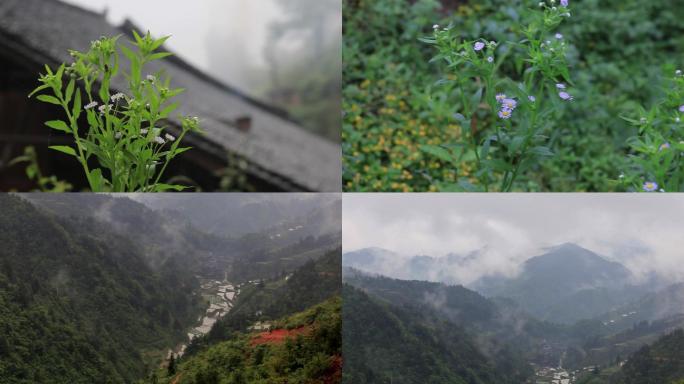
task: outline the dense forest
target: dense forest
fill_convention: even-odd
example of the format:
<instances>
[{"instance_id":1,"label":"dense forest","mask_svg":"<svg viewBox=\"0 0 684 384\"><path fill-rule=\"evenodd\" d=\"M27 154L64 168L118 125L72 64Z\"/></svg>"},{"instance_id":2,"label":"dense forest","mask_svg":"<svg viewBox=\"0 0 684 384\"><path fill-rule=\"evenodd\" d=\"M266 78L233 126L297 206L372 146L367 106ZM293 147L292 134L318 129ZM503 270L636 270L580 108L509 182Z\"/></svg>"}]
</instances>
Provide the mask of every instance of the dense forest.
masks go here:
<instances>
[{"instance_id":1,"label":"dense forest","mask_svg":"<svg viewBox=\"0 0 684 384\"><path fill-rule=\"evenodd\" d=\"M231 360L236 350L255 350L270 367L289 356L304 368L296 373L288 368L270 373L292 378L333 377L336 366L342 367L339 355L339 322L335 317L341 279L339 228L310 230L320 215L335 223L335 211L330 209L331 201L293 216L281 215L260 227L258 232L230 237L200 229L177 211L161 210L127 197L104 195L29 195L0 196L0 294L0 376L3 383L129 383L163 380L167 375L158 374L161 367L170 371L188 366L194 376L203 374L190 361L200 355ZM187 341L189 331L211 304L201 289L208 282L226 279L242 289L234 299L235 313L221 317L210 337L198 337L182 360L171 362L167 358L170 349ZM308 331L293 340L297 351L289 350L291 342L252 346L250 328L257 321L268 321L271 326L286 329L305 327ZM258 267L243 276L231 273L237 263L246 269L250 263L240 259L245 254ZM253 375L250 367L253 363L250 351L244 358L245 375ZM266 210L252 199L251 203L265 215ZM273 206L273 202L264 197L264 205ZM317 347L324 338L328 344Z\"/></svg>"},{"instance_id":2,"label":"dense forest","mask_svg":"<svg viewBox=\"0 0 684 384\"><path fill-rule=\"evenodd\" d=\"M408 306L400 307L381 302L346 284L343 288L344 305L343 314L344 327L343 331L345 364L343 382L360 384L369 383L392 383L405 384L422 382L429 383L455 383L459 384L480 383L521 383L532 372L526 367L515 367L513 372L506 372L506 368L495 366L477 347L475 341L468 336L461 327L427 311L423 311ZM515 372L519 368L523 370Z\"/></svg>"},{"instance_id":3,"label":"dense forest","mask_svg":"<svg viewBox=\"0 0 684 384\"><path fill-rule=\"evenodd\" d=\"M232 336L229 341L220 342L195 354L179 363L176 371L167 375L166 380L171 383L186 384L212 384L217 383L236 384L269 383L320 384L339 383L341 379L341 347L342 343L341 298L336 296L306 310L275 321L270 330L259 333L238 333Z\"/></svg>"},{"instance_id":4,"label":"dense forest","mask_svg":"<svg viewBox=\"0 0 684 384\"><path fill-rule=\"evenodd\" d=\"M192 323L201 305L193 294L197 281L171 261L163 263L157 270L149 267L140 248L120 236L85 225L77 219L71 220L55 217L40 211L29 203L11 195L0 195L0 241L4 245L0 250L2 263L0 267L0 346L3 357L0 361L0 373L7 381L19 383L54 382L59 383L125 383L141 376L149 369L154 357L167 345L177 342L184 336L184 329Z\"/></svg>"}]
</instances>

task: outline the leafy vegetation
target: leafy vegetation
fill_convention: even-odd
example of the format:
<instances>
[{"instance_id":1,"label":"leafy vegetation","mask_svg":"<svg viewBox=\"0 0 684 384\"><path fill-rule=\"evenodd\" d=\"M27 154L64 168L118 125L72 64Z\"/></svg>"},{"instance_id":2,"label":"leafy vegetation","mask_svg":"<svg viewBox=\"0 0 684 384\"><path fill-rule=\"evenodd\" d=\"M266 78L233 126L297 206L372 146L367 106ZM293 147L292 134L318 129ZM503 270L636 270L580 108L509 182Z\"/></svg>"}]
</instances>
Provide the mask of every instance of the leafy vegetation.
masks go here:
<instances>
[{"instance_id":1,"label":"leafy vegetation","mask_svg":"<svg viewBox=\"0 0 684 384\"><path fill-rule=\"evenodd\" d=\"M92 192L160 192L168 190L184 190L182 186L163 184L161 180L170 160L191 148L179 147L183 137L189 132L199 132L199 120L195 117L182 117L180 134L177 138L169 132L166 120L180 105L170 100L181 93L183 89L169 89L170 78L160 79L161 74L145 74L145 64L167 57L171 53L155 51L169 38L154 39L148 34L140 36L133 30L135 51L118 42L119 37L101 38L91 43L90 50L86 52L70 51L75 61L70 65L62 64L54 72L48 65L39 80L41 84L29 96L44 91L51 91L53 95L43 93L35 97L40 101L62 107L67 117L66 121L56 120L44 123L49 128L72 135L74 142L73 146L53 146L49 148L76 158L83 170ZM124 76L128 84L128 91L111 94L111 83L119 74ZM78 121L83 114L87 118L88 128L85 135L79 132ZM130 61L129 72L120 71L120 52ZM98 160L94 167L91 158Z\"/></svg>"},{"instance_id":2,"label":"leafy vegetation","mask_svg":"<svg viewBox=\"0 0 684 384\"><path fill-rule=\"evenodd\" d=\"M676 69L684 57L681 50L684 28L680 23L684 10L667 0L650 1L622 0L568 2L572 13L554 33L549 30L556 22L545 23L565 8L560 3L519 1L490 0L474 2L379 0L344 0L343 174L345 191L513 190L518 191L674 191L682 189L678 171L678 131L681 100ZM516 98L517 108L510 119L500 119L495 113L502 108L491 98L500 92ZM536 67L547 80L544 94L531 91L529 80ZM560 90L574 96L571 102L561 99ZM528 123L537 112L540 125ZM486 43L482 51L474 51L477 42ZM545 18L543 26L533 19L543 14ZM561 83L571 89L557 90L554 83ZM428 62L434 55L449 61ZM526 136L531 138L527 151L523 151ZM438 44L439 51L419 39ZM568 62L569 79L562 61Z\"/></svg>"},{"instance_id":3,"label":"leafy vegetation","mask_svg":"<svg viewBox=\"0 0 684 384\"><path fill-rule=\"evenodd\" d=\"M190 354L212 344L234 338L236 334L243 332L250 326L258 321L271 321L296 312L302 311L340 293L341 269L339 257L340 249L327 252L323 257L308 262L290 274L284 275L278 278L264 281L259 284L246 286L239 296L237 301L229 313L217 322L208 334L202 337L195 338L188 348Z\"/></svg>"},{"instance_id":4,"label":"leafy vegetation","mask_svg":"<svg viewBox=\"0 0 684 384\"><path fill-rule=\"evenodd\" d=\"M269 383L318 384L339 383L341 373L341 349L342 341L341 298L337 296L301 312L274 322L272 329L260 335L267 336L280 330L290 331L291 335L279 340L260 342L259 335L240 333L234 335L230 341L221 342L206 349L181 362L178 366L176 374L161 381L170 383L209 384L217 383L236 384Z\"/></svg>"},{"instance_id":5,"label":"leafy vegetation","mask_svg":"<svg viewBox=\"0 0 684 384\"><path fill-rule=\"evenodd\" d=\"M7 383L31 383L42 382L65 383L126 383L142 376L158 360L163 349L185 338L185 329L193 323L201 305L191 293L198 284L194 277L172 263L165 263L155 270L149 267L138 245L112 233L91 229L78 221L54 217L38 210L30 204L13 195L0 195L0 238L2 242L0 274L0 374Z\"/></svg>"},{"instance_id":6,"label":"leafy vegetation","mask_svg":"<svg viewBox=\"0 0 684 384\"><path fill-rule=\"evenodd\" d=\"M684 353L682 347L684 343L684 330L678 329L660 338L651 345L644 346L630 357L622 366L616 365L607 366L603 370L597 369L592 373L584 376L578 382L583 384L680 384L684 379Z\"/></svg>"},{"instance_id":7,"label":"leafy vegetation","mask_svg":"<svg viewBox=\"0 0 684 384\"><path fill-rule=\"evenodd\" d=\"M408 306L394 306L371 297L363 292L345 284L343 288L344 307L343 312L343 348L345 360L343 382L356 384L371 383L503 383L521 383L532 373L530 368L524 368L516 374L510 374L522 367L509 367L512 371L504 373L500 367L496 367L478 348L473 340L459 325L445 320L429 310ZM514 366L517 362L509 361L510 365Z\"/></svg>"}]
</instances>

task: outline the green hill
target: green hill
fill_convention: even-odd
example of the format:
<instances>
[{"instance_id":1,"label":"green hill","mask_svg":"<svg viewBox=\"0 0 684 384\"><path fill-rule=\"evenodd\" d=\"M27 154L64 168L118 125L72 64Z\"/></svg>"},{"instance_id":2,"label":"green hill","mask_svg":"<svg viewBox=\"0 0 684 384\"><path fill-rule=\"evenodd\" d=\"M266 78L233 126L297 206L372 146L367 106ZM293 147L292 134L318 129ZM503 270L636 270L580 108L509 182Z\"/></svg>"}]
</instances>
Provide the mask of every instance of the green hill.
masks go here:
<instances>
[{"instance_id":1,"label":"green hill","mask_svg":"<svg viewBox=\"0 0 684 384\"><path fill-rule=\"evenodd\" d=\"M138 246L124 238L98 227L91 227L77 217L69 219L52 216L13 195L0 195L0 282L0 375L5 383L125 383L142 376L161 358L162 350L183 339L185 328L191 325L200 309L198 300L192 293L197 287L197 281L170 258L155 268L150 267Z\"/></svg>"},{"instance_id":2,"label":"green hill","mask_svg":"<svg viewBox=\"0 0 684 384\"><path fill-rule=\"evenodd\" d=\"M449 384L522 383L533 373L526 365L518 366L515 358L508 361L508 367L498 366L481 352L474 341L463 328L447 320L430 310L407 305L403 306L393 305L369 295L360 290L345 284L343 288L344 305L343 310L343 354L345 358L343 382L351 384L380 383L406 384L413 383Z\"/></svg>"},{"instance_id":3,"label":"green hill","mask_svg":"<svg viewBox=\"0 0 684 384\"><path fill-rule=\"evenodd\" d=\"M274 322L270 331L234 334L231 340L218 343L182 361L179 365L175 373L162 378L161 383L186 384L253 384L260 383L325 384L338 383L341 375L341 327L341 298L336 296L306 310Z\"/></svg>"}]
</instances>

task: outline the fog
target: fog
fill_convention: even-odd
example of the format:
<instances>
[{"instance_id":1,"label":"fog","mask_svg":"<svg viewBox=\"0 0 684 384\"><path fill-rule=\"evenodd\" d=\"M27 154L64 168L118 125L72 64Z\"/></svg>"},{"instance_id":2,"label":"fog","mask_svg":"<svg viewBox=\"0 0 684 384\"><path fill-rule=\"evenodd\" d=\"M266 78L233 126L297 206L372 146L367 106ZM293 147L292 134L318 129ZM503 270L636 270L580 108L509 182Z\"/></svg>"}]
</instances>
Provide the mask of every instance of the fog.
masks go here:
<instances>
[{"instance_id":1,"label":"fog","mask_svg":"<svg viewBox=\"0 0 684 384\"><path fill-rule=\"evenodd\" d=\"M543 253L545 248L568 242L576 243L609 259L621 262L639 276L654 272L673 279L684 279L684 264L680 261L683 255L684 199L682 195L648 194L488 194L484 195L460 194L346 194L343 198L343 251L347 252L367 247L380 247L397 253L396 257L404 258L417 255L444 256L450 253L465 255L477 252L467 266L453 271L465 284L485 274L514 274L522 261ZM388 262L375 272L392 271L392 263Z\"/></svg>"},{"instance_id":2,"label":"fog","mask_svg":"<svg viewBox=\"0 0 684 384\"><path fill-rule=\"evenodd\" d=\"M341 37L342 31L341 0L205 0L192 2L177 0L62 0L100 13L105 12L110 23L117 25L130 18L139 28L151 31L156 37L172 35L166 46L180 57L217 78L249 95L287 110L313 131L336 140L339 135L339 118L331 121L329 116L339 117L339 98L341 83ZM302 108L300 103L316 99L320 103L327 102L323 106Z\"/></svg>"}]
</instances>

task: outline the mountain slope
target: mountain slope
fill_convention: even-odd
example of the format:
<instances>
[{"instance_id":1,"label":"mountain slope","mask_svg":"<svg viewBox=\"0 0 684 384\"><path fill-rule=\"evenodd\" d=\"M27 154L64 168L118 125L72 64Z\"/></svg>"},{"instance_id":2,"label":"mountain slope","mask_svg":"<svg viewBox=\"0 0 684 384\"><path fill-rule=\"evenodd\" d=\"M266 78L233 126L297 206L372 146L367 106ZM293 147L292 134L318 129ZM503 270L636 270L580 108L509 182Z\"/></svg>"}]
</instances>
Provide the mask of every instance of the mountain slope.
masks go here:
<instances>
[{"instance_id":1,"label":"mountain slope","mask_svg":"<svg viewBox=\"0 0 684 384\"><path fill-rule=\"evenodd\" d=\"M520 383L519 378L514 378L499 372L489 360L479 351L474 342L460 327L441 318L428 311L421 311L409 306L405 307L396 306L380 301L353 287L345 284L343 288L343 341L343 354L345 358L343 382L357 384L390 382L399 384L424 382L429 383L468 383Z\"/></svg>"},{"instance_id":2,"label":"mountain slope","mask_svg":"<svg viewBox=\"0 0 684 384\"><path fill-rule=\"evenodd\" d=\"M191 293L197 286L196 279L172 261L160 264L156 269L151 269L138 246L113 233L90 227L78 218L65 219L46 214L16 196L0 195L0 276L0 370L0 377L15 383L53 382L58 383L119 383L130 382L144 374L165 349L184 337L184 329L192 323L199 309L199 302Z\"/></svg>"},{"instance_id":3,"label":"mountain slope","mask_svg":"<svg viewBox=\"0 0 684 384\"><path fill-rule=\"evenodd\" d=\"M178 384L228 383L256 384L261 383L316 383L335 384L341 381L341 299L337 296L304 311L276 321L270 331L237 334L230 340L212 346L182 361L175 373L163 381Z\"/></svg>"},{"instance_id":4,"label":"mountain slope","mask_svg":"<svg viewBox=\"0 0 684 384\"><path fill-rule=\"evenodd\" d=\"M659 340L652 345L644 347L628 359L622 368L620 373L618 382L626 384L674 383L676 381L684 379L684 330L679 329L659 339Z\"/></svg>"},{"instance_id":5,"label":"mountain slope","mask_svg":"<svg viewBox=\"0 0 684 384\"><path fill-rule=\"evenodd\" d=\"M568 324L583 319L593 318L638 297L644 293L646 288L638 285L632 285L633 277L629 270L620 264L605 259L593 252L573 244L564 244L550 249L543 255L531 258L523 264L521 273L514 278L488 277L482 279L472 285L474 289L488 296L498 296L510 298L517 302L527 311L538 318Z\"/></svg>"},{"instance_id":6,"label":"mountain slope","mask_svg":"<svg viewBox=\"0 0 684 384\"><path fill-rule=\"evenodd\" d=\"M207 335L194 339L188 348L188 353L193 354L211 345L233 338L235 334L243 332L257 321L268 322L306 309L340 293L341 283L340 249L334 249L326 252L324 256L309 261L290 274L282 275L277 278L263 281L259 284L245 286L239 296L235 304L229 313L218 321Z\"/></svg>"}]
</instances>

